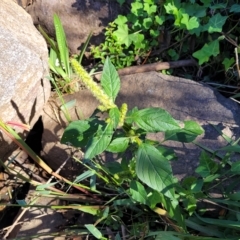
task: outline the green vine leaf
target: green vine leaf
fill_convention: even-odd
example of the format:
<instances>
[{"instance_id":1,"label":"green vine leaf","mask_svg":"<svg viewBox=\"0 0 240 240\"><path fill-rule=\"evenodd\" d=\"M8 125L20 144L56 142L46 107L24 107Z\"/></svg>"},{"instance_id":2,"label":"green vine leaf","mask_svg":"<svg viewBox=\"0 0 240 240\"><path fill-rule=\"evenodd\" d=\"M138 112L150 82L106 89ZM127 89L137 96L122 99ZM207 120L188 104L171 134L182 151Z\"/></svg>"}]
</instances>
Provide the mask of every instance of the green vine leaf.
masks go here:
<instances>
[{"instance_id":1,"label":"green vine leaf","mask_svg":"<svg viewBox=\"0 0 240 240\"><path fill-rule=\"evenodd\" d=\"M217 56L219 53L219 41L218 39L204 45L201 49L193 53L193 57L194 57L198 59L200 65L208 61L211 56Z\"/></svg>"},{"instance_id":2,"label":"green vine leaf","mask_svg":"<svg viewBox=\"0 0 240 240\"><path fill-rule=\"evenodd\" d=\"M239 13L240 11L240 4L233 4L230 9L230 12Z\"/></svg>"},{"instance_id":3,"label":"green vine leaf","mask_svg":"<svg viewBox=\"0 0 240 240\"><path fill-rule=\"evenodd\" d=\"M120 89L120 79L117 71L114 66L111 62L109 58L107 57L104 64L103 71L101 78L101 84L104 90L104 91L113 101L114 102L117 95Z\"/></svg>"},{"instance_id":4,"label":"green vine leaf","mask_svg":"<svg viewBox=\"0 0 240 240\"><path fill-rule=\"evenodd\" d=\"M218 13L215 15L211 18L210 18L209 22L206 27L206 29L209 33L218 32L222 32L222 28L226 21L228 17L227 16L223 16L219 13Z\"/></svg>"},{"instance_id":5,"label":"green vine leaf","mask_svg":"<svg viewBox=\"0 0 240 240\"><path fill-rule=\"evenodd\" d=\"M185 25L187 30L191 30L199 27L199 22L198 18L194 17L189 18L189 15L187 14L182 14L182 16L181 23Z\"/></svg>"},{"instance_id":6,"label":"green vine leaf","mask_svg":"<svg viewBox=\"0 0 240 240\"><path fill-rule=\"evenodd\" d=\"M172 171L171 166L168 160L164 158L158 150L153 146L149 144L144 143L139 146L137 153L136 166L136 173L140 180L153 189L161 192L168 197L172 199L174 198L173 179Z\"/></svg>"}]
</instances>

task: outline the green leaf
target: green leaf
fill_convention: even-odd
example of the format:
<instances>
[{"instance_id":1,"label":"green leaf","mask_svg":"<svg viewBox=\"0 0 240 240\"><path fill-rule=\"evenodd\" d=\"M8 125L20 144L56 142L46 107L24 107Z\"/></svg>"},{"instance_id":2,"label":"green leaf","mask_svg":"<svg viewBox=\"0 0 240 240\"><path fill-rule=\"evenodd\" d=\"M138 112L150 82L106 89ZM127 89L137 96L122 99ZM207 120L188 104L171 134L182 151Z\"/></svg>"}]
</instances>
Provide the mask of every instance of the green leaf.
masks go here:
<instances>
[{"instance_id":1,"label":"green leaf","mask_svg":"<svg viewBox=\"0 0 240 240\"><path fill-rule=\"evenodd\" d=\"M94 119L89 119L87 120L78 120L70 123L65 130L63 135L61 139L61 143L66 144L70 144L74 146L75 147L84 147L86 146L89 139L91 139L97 130L99 124L103 124L103 121L101 121Z\"/></svg>"},{"instance_id":2,"label":"green leaf","mask_svg":"<svg viewBox=\"0 0 240 240\"><path fill-rule=\"evenodd\" d=\"M87 178L88 178L96 174L95 171L91 170L86 170L88 171L83 172L81 175L77 176L75 180L74 179L74 183L78 183L86 179Z\"/></svg>"},{"instance_id":3,"label":"green leaf","mask_svg":"<svg viewBox=\"0 0 240 240\"><path fill-rule=\"evenodd\" d=\"M240 146L238 145L232 145L224 147L223 147L218 150L224 151L238 153L240 153Z\"/></svg>"},{"instance_id":4,"label":"green leaf","mask_svg":"<svg viewBox=\"0 0 240 240\"><path fill-rule=\"evenodd\" d=\"M120 6L124 5L122 4L125 3L126 0L117 0L117 1L120 5Z\"/></svg>"},{"instance_id":5,"label":"green leaf","mask_svg":"<svg viewBox=\"0 0 240 240\"><path fill-rule=\"evenodd\" d=\"M151 209L155 208L157 204L161 202L160 195L160 193L159 192L154 190L154 191L147 194L147 204Z\"/></svg>"},{"instance_id":6,"label":"green leaf","mask_svg":"<svg viewBox=\"0 0 240 240\"><path fill-rule=\"evenodd\" d=\"M193 53L193 56L198 59L200 65L208 61L211 56L217 56L219 53L219 40L215 40L211 42L207 44L206 44L199 50Z\"/></svg>"},{"instance_id":7,"label":"green leaf","mask_svg":"<svg viewBox=\"0 0 240 240\"><path fill-rule=\"evenodd\" d=\"M210 175L214 174L218 169L218 164L212 160L208 154L204 151L202 151L201 154L200 159L200 163L198 167L196 168L195 172L202 176L204 178L209 176Z\"/></svg>"},{"instance_id":8,"label":"green leaf","mask_svg":"<svg viewBox=\"0 0 240 240\"><path fill-rule=\"evenodd\" d=\"M120 89L120 79L117 71L111 62L108 56L105 61L101 78L101 84L104 90L104 91L113 101L114 102L118 93Z\"/></svg>"},{"instance_id":9,"label":"green leaf","mask_svg":"<svg viewBox=\"0 0 240 240\"><path fill-rule=\"evenodd\" d=\"M90 127L90 125L88 121L86 120L79 120L70 123L65 130L63 135L61 139L61 143L66 144L70 144L76 147L82 147L87 143L86 138L84 139L84 132L86 132ZM83 142L84 141L84 144Z\"/></svg>"},{"instance_id":10,"label":"green leaf","mask_svg":"<svg viewBox=\"0 0 240 240\"><path fill-rule=\"evenodd\" d=\"M127 17L126 17L122 15L118 15L118 16L114 21L116 24L120 26L121 25L125 25L123 24L127 23L128 20Z\"/></svg>"},{"instance_id":11,"label":"green leaf","mask_svg":"<svg viewBox=\"0 0 240 240\"><path fill-rule=\"evenodd\" d=\"M147 199L147 195L146 191L144 187L140 182L134 181L132 180L130 183L130 192L132 199L140 203L145 204L146 204Z\"/></svg>"},{"instance_id":12,"label":"green leaf","mask_svg":"<svg viewBox=\"0 0 240 240\"><path fill-rule=\"evenodd\" d=\"M97 155L103 152L108 146L111 141L113 133L113 125L111 122L106 125L104 125L100 126L98 130L92 139L89 140L87 145L87 149L84 156L84 159L91 159Z\"/></svg>"},{"instance_id":13,"label":"green leaf","mask_svg":"<svg viewBox=\"0 0 240 240\"><path fill-rule=\"evenodd\" d=\"M233 4L230 9L230 12L239 13L240 11L240 4Z\"/></svg>"},{"instance_id":14,"label":"green leaf","mask_svg":"<svg viewBox=\"0 0 240 240\"><path fill-rule=\"evenodd\" d=\"M161 25L165 22L165 16L161 16L157 15L155 17L156 24L157 22L160 26Z\"/></svg>"},{"instance_id":15,"label":"green leaf","mask_svg":"<svg viewBox=\"0 0 240 240\"><path fill-rule=\"evenodd\" d=\"M106 150L107 151L111 152L116 153L124 152L127 148L129 143L129 138L123 137L119 137L121 138L117 138L112 141L109 145Z\"/></svg>"},{"instance_id":16,"label":"green leaf","mask_svg":"<svg viewBox=\"0 0 240 240\"><path fill-rule=\"evenodd\" d=\"M86 224L84 225L88 230L95 238L100 239L103 237L102 233L92 224Z\"/></svg>"},{"instance_id":17,"label":"green leaf","mask_svg":"<svg viewBox=\"0 0 240 240\"><path fill-rule=\"evenodd\" d=\"M155 147L151 145L142 143L139 147L137 152L136 167L136 173L140 180L153 189L162 192L162 193L170 198L174 198L173 180L172 170L169 161L165 159Z\"/></svg>"},{"instance_id":18,"label":"green leaf","mask_svg":"<svg viewBox=\"0 0 240 240\"><path fill-rule=\"evenodd\" d=\"M145 108L147 109L143 109L136 112L132 115L133 120L139 127L148 132L154 132L172 130L176 129L180 129L180 127L175 119L173 119L171 115L166 111L160 108Z\"/></svg>"},{"instance_id":19,"label":"green leaf","mask_svg":"<svg viewBox=\"0 0 240 240\"><path fill-rule=\"evenodd\" d=\"M170 216L172 218L177 221L178 226L182 228L183 231L186 231L185 220L185 219L182 214L181 211L179 204L179 202L174 198L175 199L170 199L162 194L160 192L159 194L159 202L163 205L167 212Z\"/></svg>"},{"instance_id":20,"label":"green leaf","mask_svg":"<svg viewBox=\"0 0 240 240\"><path fill-rule=\"evenodd\" d=\"M119 25L117 30L113 32L113 35L117 38L119 43L121 44L125 44L127 48L128 47L131 45L132 41L131 36L129 34L129 30L127 24L122 24L124 25Z\"/></svg>"},{"instance_id":21,"label":"green leaf","mask_svg":"<svg viewBox=\"0 0 240 240\"><path fill-rule=\"evenodd\" d=\"M226 21L228 17L229 16L223 16L219 13L217 13L217 14L210 18L209 22L206 27L206 29L209 33L218 32L222 32L222 28Z\"/></svg>"},{"instance_id":22,"label":"green leaf","mask_svg":"<svg viewBox=\"0 0 240 240\"><path fill-rule=\"evenodd\" d=\"M240 174L240 161L232 163L231 168L231 172L236 174Z\"/></svg>"},{"instance_id":23,"label":"green leaf","mask_svg":"<svg viewBox=\"0 0 240 240\"><path fill-rule=\"evenodd\" d=\"M191 142L196 139L197 136L202 134L204 131L203 129L197 122L193 121L184 121L185 126L184 127L183 129L179 129L175 130L166 131L164 141L170 140L182 142L188 143Z\"/></svg>"},{"instance_id":24,"label":"green leaf","mask_svg":"<svg viewBox=\"0 0 240 240\"><path fill-rule=\"evenodd\" d=\"M156 13L157 9L157 5L152 5L148 3L145 2L144 5L144 11L146 11L148 15L151 15L152 13Z\"/></svg>"},{"instance_id":25,"label":"green leaf","mask_svg":"<svg viewBox=\"0 0 240 240\"><path fill-rule=\"evenodd\" d=\"M131 11L134 15L139 16L140 16L140 12L144 11L143 10L143 4L137 1L132 3L131 4Z\"/></svg>"},{"instance_id":26,"label":"green leaf","mask_svg":"<svg viewBox=\"0 0 240 240\"><path fill-rule=\"evenodd\" d=\"M60 19L57 14L54 14L54 24L56 36L58 47L60 54L60 60L62 65L63 63L63 67L65 71L68 75L70 78L70 68L69 53L66 38L66 36L61 22Z\"/></svg>"},{"instance_id":27,"label":"green leaf","mask_svg":"<svg viewBox=\"0 0 240 240\"><path fill-rule=\"evenodd\" d=\"M143 22L143 26L145 29L149 29L151 27L152 23L152 19L150 18L144 18Z\"/></svg>"},{"instance_id":28,"label":"green leaf","mask_svg":"<svg viewBox=\"0 0 240 240\"><path fill-rule=\"evenodd\" d=\"M240 230L240 226L239 221L223 220L218 219L214 218L215 219L209 218L205 218L198 216L200 215L195 214L198 218L200 220L205 223L210 224L214 225L212 226L217 226L227 228L231 228L236 230Z\"/></svg>"},{"instance_id":29,"label":"green leaf","mask_svg":"<svg viewBox=\"0 0 240 240\"><path fill-rule=\"evenodd\" d=\"M222 63L224 66L226 72L235 62L234 58L233 57L231 58L224 58L224 61L223 59Z\"/></svg>"},{"instance_id":30,"label":"green leaf","mask_svg":"<svg viewBox=\"0 0 240 240\"><path fill-rule=\"evenodd\" d=\"M155 239L156 240L161 240L165 239L170 240L181 240L182 238L177 237L175 232L163 231L159 231Z\"/></svg>"},{"instance_id":31,"label":"green leaf","mask_svg":"<svg viewBox=\"0 0 240 240\"><path fill-rule=\"evenodd\" d=\"M120 117L120 112L118 108L111 108L109 112L109 116L111 121L113 124L113 128L116 129L119 123Z\"/></svg>"},{"instance_id":32,"label":"green leaf","mask_svg":"<svg viewBox=\"0 0 240 240\"><path fill-rule=\"evenodd\" d=\"M199 27L199 22L198 18L194 16L194 17L189 18L189 15L187 14L182 14L182 16L181 23L185 25L187 30L191 30Z\"/></svg>"}]
</instances>

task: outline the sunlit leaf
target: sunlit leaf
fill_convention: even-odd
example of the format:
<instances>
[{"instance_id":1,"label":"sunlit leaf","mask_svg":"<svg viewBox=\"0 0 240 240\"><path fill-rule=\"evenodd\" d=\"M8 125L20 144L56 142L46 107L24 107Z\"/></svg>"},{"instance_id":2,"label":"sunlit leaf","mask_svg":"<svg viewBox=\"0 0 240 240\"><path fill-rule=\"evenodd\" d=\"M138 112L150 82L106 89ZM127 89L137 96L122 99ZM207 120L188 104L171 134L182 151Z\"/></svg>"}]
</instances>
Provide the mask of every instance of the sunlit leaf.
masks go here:
<instances>
[{"instance_id":1,"label":"sunlit leaf","mask_svg":"<svg viewBox=\"0 0 240 240\"><path fill-rule=\"evenodd\" d=\"M136 173L140 180L153 189L162 192L162 193L170 198L174 198L174 192L172 184L173 184L173 179L172 170L169 161L163 157L160 153L154 146L147 144L141 144L137 152L136 167Z\"/></svg>"},{"instance_id":2,"label":"sunlit leaf","mask_svg":"<svg viewBox=\"0 0 240 240\"><path fill-rule=\"evenodd\" d=\"M107 57L105 61L101 78L101 84L104 90L104 91L113 101L114 102L117 95L120 89L120 79L117 71L113 65L108 57Z\"/></svg>"},{"instance_id":3,"label":"sunlit leaf","mask_svg":"<svg viewBox=\"0 0 240 240\"><path fill-rule=\"evenodd\" d=\"M219 41L217 40L215 40L211 42L207 44L206 44L199 50L193 53L193 56L198 59L200 65L206 62L208 62L210 57L213 56L217 56L219 53Z\"/></svg>"}]
</instances>

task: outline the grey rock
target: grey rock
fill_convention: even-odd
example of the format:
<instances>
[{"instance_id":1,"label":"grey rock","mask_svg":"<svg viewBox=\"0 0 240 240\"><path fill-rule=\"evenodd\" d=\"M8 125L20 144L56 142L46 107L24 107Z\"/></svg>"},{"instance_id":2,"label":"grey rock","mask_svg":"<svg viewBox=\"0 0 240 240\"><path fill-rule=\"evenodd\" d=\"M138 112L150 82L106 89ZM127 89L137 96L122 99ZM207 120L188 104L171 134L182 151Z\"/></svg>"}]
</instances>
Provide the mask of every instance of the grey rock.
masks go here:
<instances>
[{"instance_id":1,"label":"grey rock","mask_svg":"<svg viewBox=\"0 0 240 240\"><path fill-rule=\"evenodd\" d=\"M20 7L12 1L2 0L0 4L0 60L0 117L4 122L9 121L13 121L33 125L39 117L43 106L48 99L50 94L50 83L45 77L49 75L48 68L48 52L46 44L43 38L34 26L31 17ZM11 150L13 146L11 141L3 135L1 137L4 143L1 145L0 156L3 157ZM17 129L21 133L23 132L19 129Z\"/></svg>"},{"instance_id":2,"label":"grey rock","mask_svg":"<svg viewBox=\"0 0 240 240\"><path fill-rule=\"evenodd\" d=\"M52 36L55 34L53 22L53 14L57 13L60 18L64 28L66 34L68 45L70 50L72 54L79 53L80 45L85 42L87 38L91 31L94 33L91 39L91 44L95 45L99 45L103 41L104 37L102 32L104 28L107 24L115 19L117 15L122 13L124 9L120 7L117 1L99 0L61 0L63 1L55 0L35 0L31 5L26 8L27 12L32 16L35 25L40 25L44 28L46 32Z\"/></svg>"}]
</instances>

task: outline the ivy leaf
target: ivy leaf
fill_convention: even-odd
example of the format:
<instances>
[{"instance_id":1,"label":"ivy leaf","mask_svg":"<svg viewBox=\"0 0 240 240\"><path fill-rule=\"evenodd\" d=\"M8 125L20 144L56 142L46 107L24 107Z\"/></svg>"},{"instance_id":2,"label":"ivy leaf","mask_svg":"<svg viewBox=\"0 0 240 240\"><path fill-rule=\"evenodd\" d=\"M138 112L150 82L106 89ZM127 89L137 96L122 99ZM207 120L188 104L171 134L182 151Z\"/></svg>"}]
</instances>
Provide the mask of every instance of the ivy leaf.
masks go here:
<instances>
[{"instance_id":1,"label":"ivy leaf","mask_svg":"<svg viewBox=\"0 0 240 240\"><path fill-rule=\"evenodd\" d=\"M128 48L131 45L132 41L132 39L130 35L129 34L129 29L127 25L128 24L121 24L123 25L119 25L117 30L113 32L113 35L117 38L119 43L121 44L125 44Z\"/></svg>"},{"instance_id":2,"label":"ivy leaf","mask_svg":"<svg viewBox=\"0 0 240 240\"><path fill-rule=\"evenodd\" d=\"M87 149L84 156L84 159L91 159L97 155L103 152L108 146L111 141L113 133L113 126L111 122L106 125L107 124L100 125L98 130L94 136L89 140L87 145Z\"/></svg>"},{"instance_id":3,"label":"ivy leaf","mask_svg":"<svg viewBox=\"0 0 240 240\"><path fill-rule=\"evenodd\" d=\"M240 4L233 4L230 9L230 12L239 13L240 11Z\"/></svg>"},{"instance_id":4,"label":"ivy leaf","mask_svg":"<svg viewBox=\"0 0 240 240\"><path fill-rule=\"evenodd\" d=\"M157 5L151 5L147 3L144 3L144 9L147 13L149 15L153 14L151 13L156 13L157 9Z\"/></svg>"},{"instance_id":5,"label":"ivy leaf","mask_svg":"<svg viewBox=\"0 0 240 240\"><path fill-rule=\"evenodd\" d=\"M140 203L145 204L146 204L147 198L147 193L144 187L140 182L134 181L132 180L130 184L130 192L132 199Z\"/></svg>"},{"instance_id":6,"label":"ivy leaf","mask_svg":"<svg viewBox=\"0 0 240 240\"><path fill-rule=\"evenodd\" d=\"M198 18L194 16L195 17L191 17L189 20L189 15L187 14L182 14L182 18L181 23L185 25L187 29L187 30L191 30L199 27L199 22Z\"/></svg>"},{"instance_id":7,"label":"ivy leaf","mask_svg":"<svg viewBox=\"0 0 240 240\"><path fill-rule=\"evenodd\" d=\"M103 71L101 78L101 84L104 90L104 91L113 101L114 102L117 95L120 89L120 79L117 71L114 66L111 62L109 58L110 57L107 57L104 64Z\"/></svg>"},{"instance_id":8,"label":"ivy leaf","mask_svg":"<svg viewBox=\"0 0 240 240\"><path fill-rule=\"evenodd\" d=\"M165 22L165 16L161 16L157 15L155 17L156 24L157 22L160 26L161 25Z\"/></svg>"},{"instance_id":9,"label":"ivy leaf","mask_svg":"<svg viewBox=\"0 0 240 240\"><path fill-rule=\"evenodd\" d=\"M126 16L120 15L118 15L118 16L114 21L116 24L120 26L121 25L125 25L123 24L127 23L128 20Z\"/></svg>"},{"instance_id":10,"label":"ivy leaf","mask_svg":"<svg viewBox=\"0 0 240 240\"><path fill-rule=\"evenodd\" d=\"M199 50L193 53L193 57L197 58L199 60L199 64L202 65L203 63L208 61L211 56L217 56L219 53L219 40L215 40L211 42L207 44L206 44Z\"/></svg>"},{"instance_id":11,"label":"ivy leaf","mask_svg":"<svg viewBox=\"0 0 240 240\"><path fill-rule=\"evenodd\" d=\"M117 0L117 1L120 5L120 6L124 5L122 4L125 3L126 0Z\"/></svg>"},{"instance_id":12,"label":"ivy leaf","mask_svg":"<svg viewBox=\"0 0 240 240\"><path fill-rule=\"evenodd\" d=\"M133 34L135 37L133 39L134 44L137 49L139 48L143 48L144 49L143 43L144 41L144 35L139 33L135 34Z\"/></svg>"},{"instance_id":13,"label":"ivy leaf","mask_svg":"<svg viewBox=\"0 0 240 240\"><path fill-rule=\"evenodd\" d=\"M143 21L143 26L145 29L149 29L152 24L152 19L150 18L145 18Z\"/></svg>"},{"instance_id":14,"label":"ivy leaf","mask_svg":"<svg viewBox=\"0 0 240 240\"><path fill-rule=\"evenodd\" d=\"M166 111L160 108L146 108L133 113L132 117L134 121L139 127L148 132L154 132L172 130L176 129L180 129L180 126L179 126L177 121Z\"/></svg>"},{"instance_id":15,"label":"ivy leaf","mask_svg":"<svg viewBox=\"0 0 240 240\"><path fill-rule=\"evenodd\" d=\"M231 66L232 66L235 61L233 57L232 58L228 59L230 58L224 58L224 61L223 59L222 63L224 66L226 72Z\"/></svg>"},{"instance_id":16,"label":"ivy leaf","mask_svg":"<svg viewBox=\"0 0 240 240\"><path fill-rule=\"evenodd\" d=\"M132 3L131 4L131 12L137 16L141 15L140 14L141 11L142 13L143 9L143 4L137 1Z\"/></svg>"},{"instance_id":17,"label":"ivy leaf","mask_svg":"<svg viewBox=\"0 0 240 240\"><path fill-rule=\"evenodd\" d=\"M149 144L144 143L139 146L137 153L136 164L136 172L139 179L147 185L153 189L158 191L162 193L166 196L172 199L174 198L173 177L171 166L168 160L164 158L158 150L153 146Z\"/></svg>"},{"instance_id":18,"label":"ivy leaf","mask_svg":"<svg viewBox=\"0 0 240 240\"><path fill-rule=\"evenodd\" d=\"M219 13L218 13L215 15L211 18L210 18L209 22L206 27L206 28L209 33L218 32L222 32L222 28L226 21L228 17L229 16L223 16Z\"/></svg>"}]
</instances>

